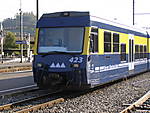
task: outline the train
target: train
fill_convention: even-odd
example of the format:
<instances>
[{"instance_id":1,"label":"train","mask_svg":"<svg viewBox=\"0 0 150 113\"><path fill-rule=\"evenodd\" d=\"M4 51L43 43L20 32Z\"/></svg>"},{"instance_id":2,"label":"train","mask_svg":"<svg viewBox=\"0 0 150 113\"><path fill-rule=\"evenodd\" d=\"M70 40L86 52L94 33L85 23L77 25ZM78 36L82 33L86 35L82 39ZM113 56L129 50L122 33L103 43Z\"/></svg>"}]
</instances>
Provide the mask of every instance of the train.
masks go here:
<instances>
[{"instance_id":1,"label":"train","mask_svg":"<svg viewBox=\"0 0 150 113\"><path fill-rule=\"evenodd\" d=\"M58 87L63 88L75 90L78 89L87 89L99 86L107 83L134 75L143 72L150 70L150 38L148 32L145 30L122 24L108 20L95 16L90 15L90 12L70 11L66 11L62 12L58 12L43 14L37 23L36 28L36 35L34 51L33 70L34 81L38 87L43 88L49 87L50 88Z\"/></svg>"}]
</instances>

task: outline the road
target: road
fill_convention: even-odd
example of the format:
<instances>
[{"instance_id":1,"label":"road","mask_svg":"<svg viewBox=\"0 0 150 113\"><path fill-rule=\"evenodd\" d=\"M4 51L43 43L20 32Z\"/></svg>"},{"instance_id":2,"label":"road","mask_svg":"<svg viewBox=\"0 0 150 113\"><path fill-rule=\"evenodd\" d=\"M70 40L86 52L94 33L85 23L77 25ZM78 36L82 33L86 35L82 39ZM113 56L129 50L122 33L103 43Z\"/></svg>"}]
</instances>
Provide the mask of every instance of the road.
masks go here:
<instances>
[{"instance_id":1,"label":"road","mask_svg":"<svg viewBox=\"0 0 150 113\"><path fill-rule=\"evenodd\" d=\"M33 77L32 75L32 71L26 71L22 72L18 72L0 73L0 92L5 90L9 90L13 89L27 86L34 85Z\"/></svg>"}]
</instances>

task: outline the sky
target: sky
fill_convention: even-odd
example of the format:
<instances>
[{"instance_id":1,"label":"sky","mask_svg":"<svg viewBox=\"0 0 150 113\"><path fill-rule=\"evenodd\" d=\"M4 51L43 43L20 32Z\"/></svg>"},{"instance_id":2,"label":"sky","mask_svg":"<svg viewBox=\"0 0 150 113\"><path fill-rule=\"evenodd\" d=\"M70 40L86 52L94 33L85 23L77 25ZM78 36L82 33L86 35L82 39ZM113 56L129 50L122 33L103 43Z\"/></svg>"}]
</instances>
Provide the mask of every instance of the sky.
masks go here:
<instances>
[{"instance_id":1,"label":"sky","mask_svg":"<svg viewBox=\"0 0 150 113\"><path fill-rule=\"evenodd\" d=\"M39 0L39 16L40 16L44 13L49 13L61 11L90 11L91 15L96 16L107 19L115 21L121 23L129 25L133 24L132 23L132 14L133 0ZM21 8L23 12L34 12L32 13L36 14L36 0L6 0L1 0L0 13L0 21L2 21L7 18L14 18L17 13L19 13L20 5L20 1L21 1ZM150 13L150 9L149 4L150 4L150 0L135 0L135 13ZM141 26L150 27L150 15L135 15L135 23L137 26Z\"/></svg>"}]
</instances>

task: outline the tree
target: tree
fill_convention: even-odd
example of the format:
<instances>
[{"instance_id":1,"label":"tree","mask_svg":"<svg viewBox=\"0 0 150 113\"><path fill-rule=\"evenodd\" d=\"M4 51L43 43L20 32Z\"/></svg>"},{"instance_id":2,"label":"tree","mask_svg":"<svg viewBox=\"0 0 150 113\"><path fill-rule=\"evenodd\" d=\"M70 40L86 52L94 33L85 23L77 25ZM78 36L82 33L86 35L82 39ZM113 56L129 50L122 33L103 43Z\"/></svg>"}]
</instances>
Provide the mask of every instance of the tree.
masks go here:
<instances>
[{"instance_id":1,"label":"tree","mask_svg":"<svg viewBox=\"0 0 150 113\"><path fill-rule=\"evenodd\" d=\"M36 16L32 13L34 12L25 12L25 14L24 12L22 16L23 18L23 30L24 34L26 34L30 33L32 37L33 35L34 37L35 32L36 20ZM17 14L16 13L15 18L8 18L3 21L3 25L5 30L18 34L19 37L20 31L20 16L21 15Z\"/></svg>"},{"instance_id":2,"label":"tree","mask_svg":"<svg viewBox=\"0 0 150 113\"><path fill-rule=\"evenodd\" d=\"M9 32L7 32L6 37L4 39L4 48L5 50L10 49L15 49L19 46L16 45L16 38L14 34L15 33Z\"/></svg>"}]
</instances>

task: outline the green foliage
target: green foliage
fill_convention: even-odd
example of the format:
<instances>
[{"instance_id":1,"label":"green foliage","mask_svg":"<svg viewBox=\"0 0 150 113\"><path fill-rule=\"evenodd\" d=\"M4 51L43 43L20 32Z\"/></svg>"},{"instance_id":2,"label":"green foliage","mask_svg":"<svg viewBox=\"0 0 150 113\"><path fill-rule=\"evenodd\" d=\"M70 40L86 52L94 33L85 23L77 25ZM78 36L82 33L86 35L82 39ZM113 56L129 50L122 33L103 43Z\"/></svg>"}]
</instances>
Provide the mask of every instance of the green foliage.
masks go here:
<instances>
[{"instance_id":1,"label":"green foliage","mask_svg":"<svg viewBox=\"0 0 150 113\"><path fill-rule=\"evenodd\" d=\"M20 54L20 52L16 51L14 52L13 52L15 56L19 56Z\"/></svg>"},{"instance_id":2,"label":"green foliage","mask_svg":"<svg viewBox=\"0 0 150 113\"><path fill-rule=\"evenodd\" d=\"M16 45L16 38L14 34L14 33L11 32L7 32L6 37L4 39L4 49L15 49L19 46Z\"/></svg>"}]
</instances>

